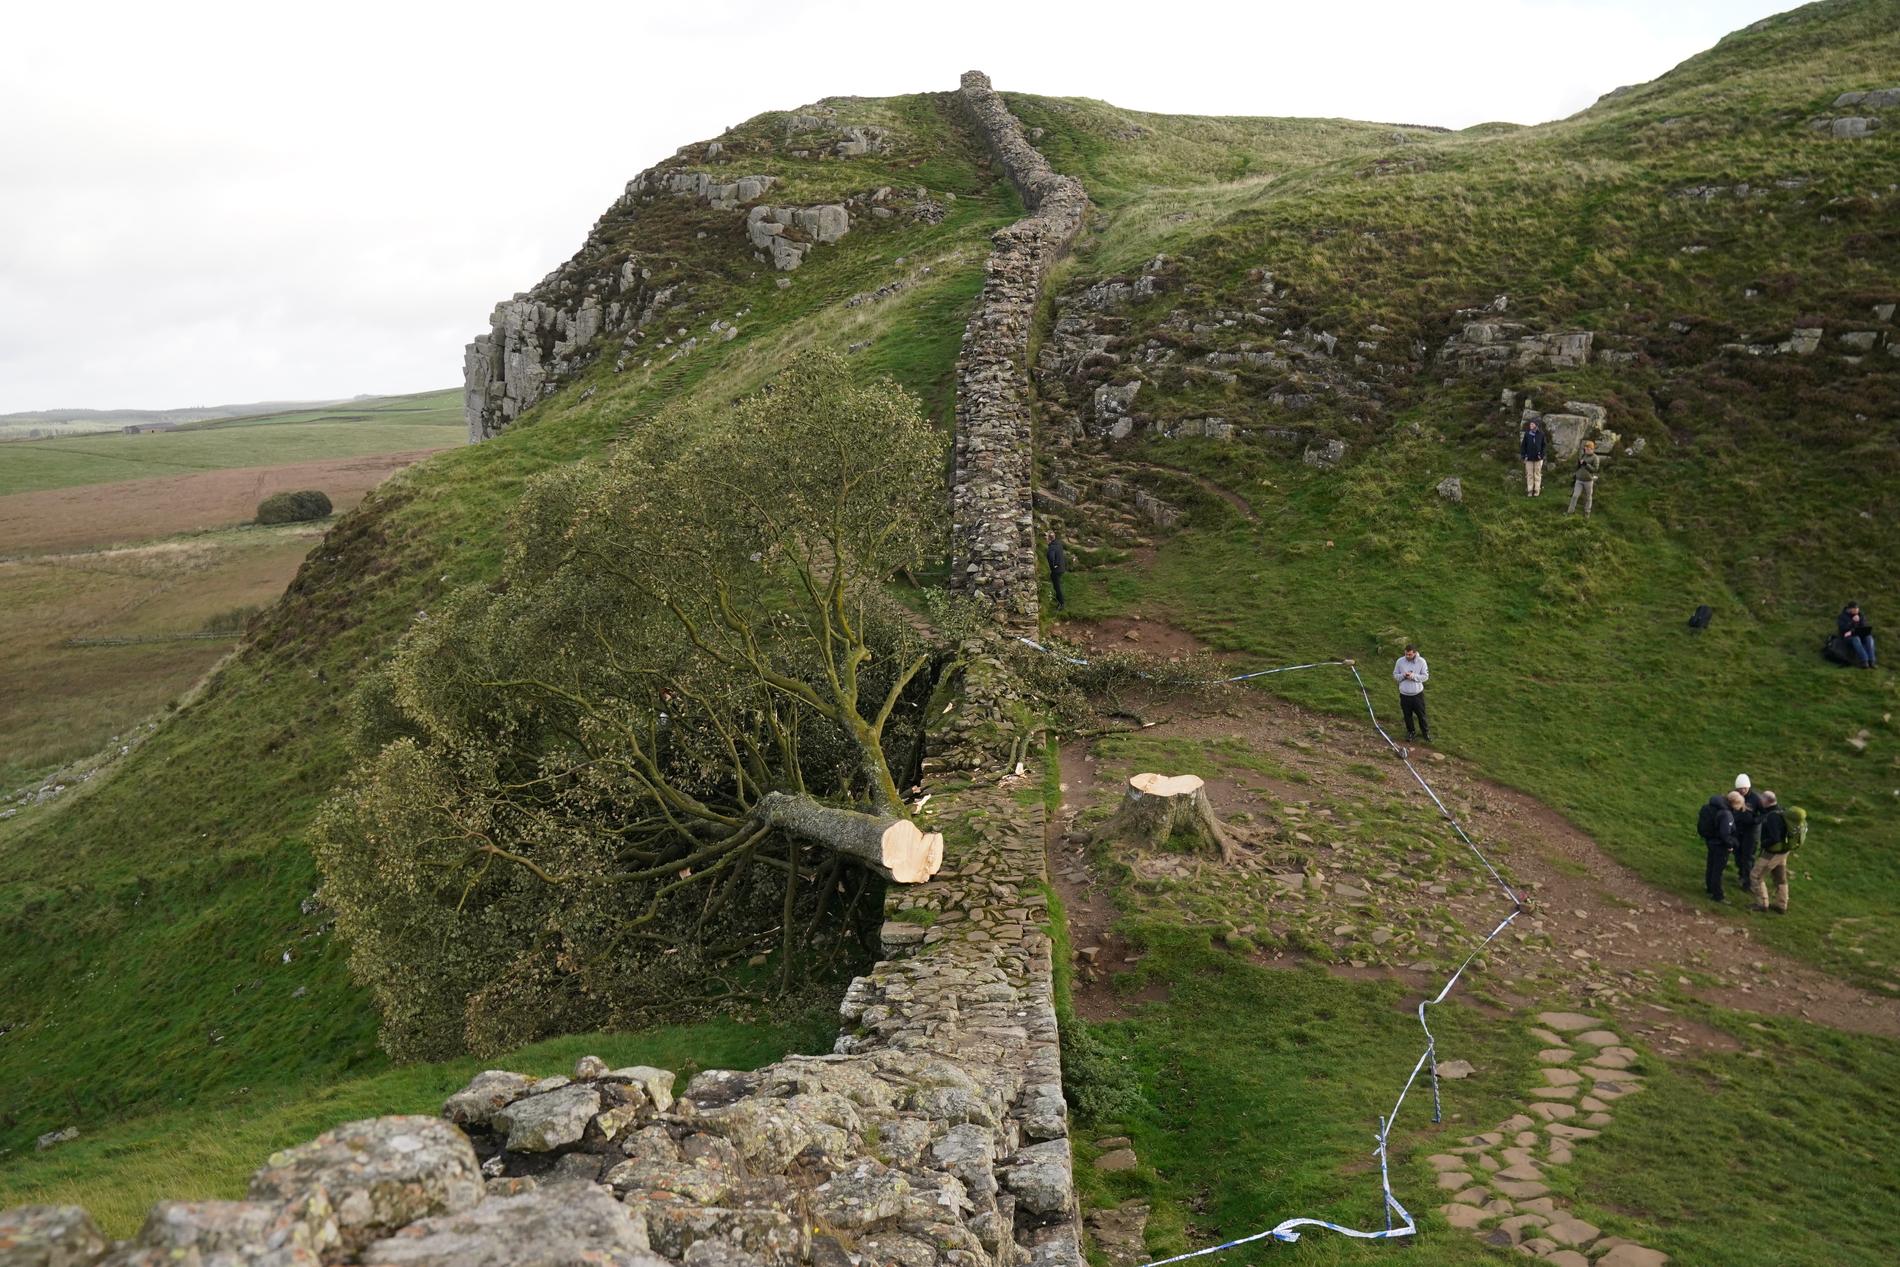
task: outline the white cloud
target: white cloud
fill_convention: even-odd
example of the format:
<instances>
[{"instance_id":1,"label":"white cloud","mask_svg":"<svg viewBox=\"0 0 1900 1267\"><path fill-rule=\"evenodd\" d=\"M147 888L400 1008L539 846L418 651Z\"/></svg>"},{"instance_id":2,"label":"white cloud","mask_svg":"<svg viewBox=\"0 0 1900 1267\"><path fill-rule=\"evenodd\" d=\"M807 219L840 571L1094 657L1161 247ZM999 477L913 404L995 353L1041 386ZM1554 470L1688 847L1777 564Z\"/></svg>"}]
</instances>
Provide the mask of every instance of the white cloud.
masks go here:
<instances>
[{"instance_id":1,"label":"white cloud","mask_svg":"<svg viewBox=\"0 0 1900 1267\"><path fill-rule=\"evenodd\" d=\"M0 107L0 411L74 405L157 406L427 389L459 380L462 343L483 328L493 302L530 286L577 247L590 224L636 170L749 116L835 94L880 95L952 88L960 71L980 66L1003 88L1102 98L1129 108L1174 112L1339 116L1459 126L1493 118L1531 123L1572 113L1614 86L1648 79L1780 6L1775 0L1471 0L1465 3L1359 0L1352 5L1107 0L1087 6L996 0L917 6L849 0L712 0L658 7L635 0L436 4L335 2L318 6L72 1L9 14Z\"/></svg>"}]
</instances>

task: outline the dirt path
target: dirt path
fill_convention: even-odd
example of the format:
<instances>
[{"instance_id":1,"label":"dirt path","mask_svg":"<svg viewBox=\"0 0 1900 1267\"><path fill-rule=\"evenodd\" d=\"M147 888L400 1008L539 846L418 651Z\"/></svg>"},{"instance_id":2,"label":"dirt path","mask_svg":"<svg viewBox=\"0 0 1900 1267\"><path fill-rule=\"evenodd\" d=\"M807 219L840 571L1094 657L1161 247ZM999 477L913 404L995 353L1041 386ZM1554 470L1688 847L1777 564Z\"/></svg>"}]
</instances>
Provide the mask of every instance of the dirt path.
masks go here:
<instances>
[{"instance_id":1,"label":"dirt path","mask_svg":"<svg viewBox=\"0 0 1900 1267\"><path fill-rule=\"evenodd\" d=\"M1736 1048L1732 1038L1682 1017L1655 1000L1659 984L1737 1011L1795 1017L1851 1032L1900 1037L1900 1005L1855 988L1760 942L1750 916L1712 918L1704 903L1660 891L1605 853L1592 838L1536 798L1492 782L1445 755L1414 748L1414 760L1471 833L1501 863L1531 906L1497 945L1484 984L1495 996L1529 999L1559 985L1587 1008L1608 1010L1665 1052L1673 1046ZM1224 778L1202 769L1218 812L1268 816L1335 798L1405 795L1423 800L1398 760L1365 722L1314 713L1256 692L1241 692L1198 706L1181 698L1155 702L1148 715L1171 718L1146 734L1180 739L1238 741L1286 772L1281 779L1247 770ZM1077 1008L1086 1019L1122 1015L1127 1001L1102 986L1129 958L1110 930L1116 916L1107 888L1089 867L1087 846L1069 829L1076 814L1119 797L1121 788L1098 776L1087 745L1071 742L1062 746L1063 811L1049 827L1050 869L1067 908L1077 954L1098 948L1077 974ZM1192 637L1151 621L1096 625L1097 644L1137 631L1141 648L1184 655L1201 649ZM1425 899L1452 904L1468 927L1509 912L1497 889L1478 887L1469 895ZM1340 966L1353 975L1395 975L1434 988L1442 972L1395 965ZM1461 862L1444 870L1476 873Z\"/></svg>"}]
</instances>

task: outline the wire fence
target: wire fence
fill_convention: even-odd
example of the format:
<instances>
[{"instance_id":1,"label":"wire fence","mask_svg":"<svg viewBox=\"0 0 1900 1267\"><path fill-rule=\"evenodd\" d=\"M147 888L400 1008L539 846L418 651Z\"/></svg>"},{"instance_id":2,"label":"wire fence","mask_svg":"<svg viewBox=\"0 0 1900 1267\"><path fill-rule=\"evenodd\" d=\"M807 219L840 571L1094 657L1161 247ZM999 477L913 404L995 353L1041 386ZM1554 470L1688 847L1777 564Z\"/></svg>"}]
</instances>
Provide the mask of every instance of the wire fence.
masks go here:
<instances>
[{"instance_id":1,"label":"wire fence","mask_svg":"<svg viewBox=\"0 0 1900 1267\"><path fill-rule=\"evenodd\" d=\"M1417 1221L1390 1188L1388 1138L1409 1093L1428 1070L1432 1094L1432 1122L1442 1122L1442 1103L1437 1069L1436 1044L1426 1011L1443 1003L1469 967L1526 909L1522 898L1506 881L1411 760L1409 750L1394 740L1377 718L1368 689L1354 660L1337 659L1269 668L1194 683L1200 685L1239 683L1288 672L1343 666L1351 675L1374 731L1395 754L1443 818L1512 905L1509 914L1480 941L1476 942L1436 994L1418 1003L1417 1014L1426 1046L1399 1091L1388 1114L1382 1115L1373 1150L1379 1164L1383 1198L1383 1229L1362 1230L1312 1217L1291 1217L1267 1230L1151 1262L1144 1267L1160 1267L1212 1255L1260 1241L1297 1242L1303 1228L1319 1228L1357 1239L1382 1240L1414 1235ZM1017 639L1025 645L1077 665L1088 665L1088 660L1067 654L1026 637Z\"/></svg>"}]
</instances>

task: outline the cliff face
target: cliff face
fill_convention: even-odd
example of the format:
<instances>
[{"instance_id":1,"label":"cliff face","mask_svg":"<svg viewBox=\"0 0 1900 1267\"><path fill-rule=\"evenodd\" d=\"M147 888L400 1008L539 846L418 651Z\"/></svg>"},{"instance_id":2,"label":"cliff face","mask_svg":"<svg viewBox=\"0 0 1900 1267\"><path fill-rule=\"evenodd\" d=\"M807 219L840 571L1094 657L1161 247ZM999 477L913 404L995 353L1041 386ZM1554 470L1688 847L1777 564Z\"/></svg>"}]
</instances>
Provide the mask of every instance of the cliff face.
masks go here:
<instances>
[{"instance_id":1,"label":"cliff face","mask_svg":"<svg viewBox=\"0 0 1900 1267\"><path fill-rule=\"evenodd\" d=\"M471 444L493 437L617 340L624 348L670 304L676 286L667 283L668 262L644 259L624 244L645 205L662 198L686 200L716 211L730 211L761 196L775 182L771 176L746 176L718 184L705 174L656 168L639 173L593 228L580 251L531 290L497 304L490 318L490 330L467 345L464 366L464 406Z\"/></svg>"},{"instance_id":2,"label":"cliff face","mask_svg":"<svg viewBox=\"0 0 1900 1267\"><path fill-rule=\"evenodd\" d=\"M894 103L848 99L806 107L807 113L762 115L712 141L685 146L675 156L637 175L592 228L579 251L530 290L495 305L488 330L466 345L463 401L472 444L492 437L603 356L619 371L666 348L669 357L680 349L656 329L665 313L724 289L744 291L762 276L791 273L848 235L943 220L945 205L915 181L919 167L938 155L943 139L929 109L916 112L931 122L914 133L852 120L853 114L902 115ZM735 337L730 322L714 325L720 337ZM774 191L793 196L778 204L767 200Z\"/></svg>"}]
</instances>

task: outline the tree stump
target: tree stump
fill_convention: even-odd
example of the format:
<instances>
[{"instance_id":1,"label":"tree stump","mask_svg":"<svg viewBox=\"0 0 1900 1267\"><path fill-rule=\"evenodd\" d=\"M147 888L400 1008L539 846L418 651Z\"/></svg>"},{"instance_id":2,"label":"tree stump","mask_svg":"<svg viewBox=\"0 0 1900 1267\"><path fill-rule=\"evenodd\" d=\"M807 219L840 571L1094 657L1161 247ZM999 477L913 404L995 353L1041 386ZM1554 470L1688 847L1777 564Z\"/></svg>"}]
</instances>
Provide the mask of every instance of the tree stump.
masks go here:
<instances>
[{"instance_id":1,"label":"tree stump","mask_svg":"<svg viewBox=\"0 0 1900 1267\"><path fill-rule=\"evenodd\" d=\"M1234 843L1213 812L1201 777L1189 774L1172 776L1155 773L1139 773L1129 778L1128 787L1117 813L1097 834L1103 837L1125 840L1155 848L1184 843L1196 851L1216 850L1224 863L1233 861Z\"/></svg>"}]
</instances>

